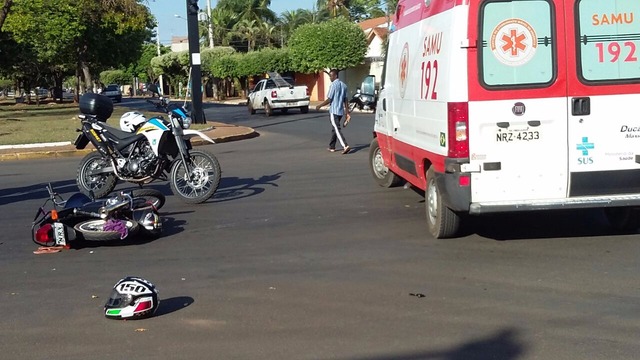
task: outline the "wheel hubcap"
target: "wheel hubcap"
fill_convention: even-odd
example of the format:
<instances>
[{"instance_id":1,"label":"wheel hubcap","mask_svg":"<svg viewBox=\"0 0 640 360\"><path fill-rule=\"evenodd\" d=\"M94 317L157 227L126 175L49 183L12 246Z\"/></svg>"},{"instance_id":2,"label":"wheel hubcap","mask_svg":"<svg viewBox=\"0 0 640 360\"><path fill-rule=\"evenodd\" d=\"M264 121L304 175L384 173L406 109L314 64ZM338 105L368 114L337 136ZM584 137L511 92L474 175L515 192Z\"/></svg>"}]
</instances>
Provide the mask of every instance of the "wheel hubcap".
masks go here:
<instances>
[{"instance_id":1,"label":"wheel hubcap","mask_svg":"<svg viewBox=\"0 0 640 360\"><path fill-rule=\"evenodd\" d=\"M377 177L382 179L383 178L387 175L389 170L388 169L384 164L383 158L382 157L381 150L378 148L375 152L373 159L373 168L375 173Z\"/></svg>"},{"instance_id":2,"label":"wheel hubcap","mask_svg":"<svg viewBox=\"0 0 640 360\"><path fill-rule=\"evenodd\" d=\"M428 184L427 193L427 199L426 197L427 204L428 216L430 223L435 224L438 210L437 199L438 196L436 186L434 180L430 180Z\"/></svg>"}]
</instances>

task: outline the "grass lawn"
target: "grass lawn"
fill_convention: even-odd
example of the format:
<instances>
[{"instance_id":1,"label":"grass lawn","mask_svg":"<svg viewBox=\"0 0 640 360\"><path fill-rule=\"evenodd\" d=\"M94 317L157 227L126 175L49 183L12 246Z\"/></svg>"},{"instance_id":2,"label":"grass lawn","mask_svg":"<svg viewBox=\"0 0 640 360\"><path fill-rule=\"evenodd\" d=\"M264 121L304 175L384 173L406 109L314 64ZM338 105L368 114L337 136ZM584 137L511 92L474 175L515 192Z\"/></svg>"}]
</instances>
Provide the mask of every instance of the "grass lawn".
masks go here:
<instances>
[{"instance_id":1,"label":"grass lawn","mask_svg":"<svg viewBox=\"0 0 640 360\"><path fill-rule=\"evenodd\" d=\"M78 105L68 101L62 104L51 103L31 104L16 104L14 100L0 100L0 145L6 145L74 141L77 135L76 129L80 127ZM114 111L107 123L114 127L119 127L119 119L124 112L136 110L123 106L115 106ZM205 124L194 124L193 128L201 130L210 126ZM161 114L153 112L146 116L156 116Z\"/></svg>"}]
</instances>

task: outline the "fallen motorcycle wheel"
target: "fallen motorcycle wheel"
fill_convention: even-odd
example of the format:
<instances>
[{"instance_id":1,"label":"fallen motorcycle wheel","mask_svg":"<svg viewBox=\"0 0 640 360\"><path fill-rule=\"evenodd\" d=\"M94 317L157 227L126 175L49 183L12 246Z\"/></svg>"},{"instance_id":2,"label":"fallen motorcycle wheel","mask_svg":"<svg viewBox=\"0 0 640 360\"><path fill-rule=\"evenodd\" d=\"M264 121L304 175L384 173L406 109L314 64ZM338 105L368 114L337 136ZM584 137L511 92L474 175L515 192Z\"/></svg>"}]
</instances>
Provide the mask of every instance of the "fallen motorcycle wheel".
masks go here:
<instances>
[{"instance_id":1,"label":"fallen motorcycle wheel","mask_svg":"<svg viewBox=\"0 0 640 360\"><path fill-rule=\"evenodd\" d=\"M157 211L165 204L165 197L163 193L158 190L153 189L149 188L142 188L140 189L135 189L131 190L131 196L135 199L141 199L144 203L142 204L150 204L154 206ZM135 206L138 204L134 204L134 209L142 206Z\"/></svg>"},{"instance_id":2,"label":"fallen motorcycle wheel","mask_svg":"<svg viewBox=\"0 0 640 360\"><path fill-rule=\"evenodd\" d=\"M122 239L122 233L119 231L104 231L103 228L107 221L100 219L93 219L78 223L74 227L75 230L81 234L83 239L89 241L109 241ZM139 224L135 221L129 220L122 220L127 228L127 237L134 235L139 231Z\"/></svg>"},{"instance_id":3,"label":"fallen motorcycle wheel","mask_svg":"<svg viewBox=\"0 0 640 360\"><path fill-rule=\"evenodd\" d=\"M201 203L209 199L215 192L218 188L221 176L220 164L215 156L209 152L204 150L190 150L191 164L191 172L187 171L182 161L176 161L171 170L170 181L171 188L174 194L180 197L183 202L194 204Z\"/></svg>"}]
</instances>

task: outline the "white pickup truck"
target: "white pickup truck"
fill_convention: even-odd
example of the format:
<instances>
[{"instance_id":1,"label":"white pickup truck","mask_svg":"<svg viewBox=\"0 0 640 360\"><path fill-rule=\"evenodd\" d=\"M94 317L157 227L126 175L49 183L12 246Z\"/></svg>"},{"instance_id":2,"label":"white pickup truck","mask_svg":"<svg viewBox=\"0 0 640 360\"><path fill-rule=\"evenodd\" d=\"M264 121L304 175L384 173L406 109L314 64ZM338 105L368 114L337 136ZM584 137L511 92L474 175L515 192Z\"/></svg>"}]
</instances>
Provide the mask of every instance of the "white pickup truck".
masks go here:
<instances>
[{"instance_id":1,"label":"white pickup truck","mask_svg":"<svg viewBox=\"0 0 640 360\"><path fill-rule=\"evenodd\" d=\"M262 80L258 82L250 93L248 99L247 104L250 114L255 114L256 110L264 110L267 116L271 116L274 110L279 110L285 114L290 108L298 108L303 113L307 113L309 109L309 94L307 86L294 86L292 79L281 76L270 72L270 77Z\"/></svg>"}]
</instances>

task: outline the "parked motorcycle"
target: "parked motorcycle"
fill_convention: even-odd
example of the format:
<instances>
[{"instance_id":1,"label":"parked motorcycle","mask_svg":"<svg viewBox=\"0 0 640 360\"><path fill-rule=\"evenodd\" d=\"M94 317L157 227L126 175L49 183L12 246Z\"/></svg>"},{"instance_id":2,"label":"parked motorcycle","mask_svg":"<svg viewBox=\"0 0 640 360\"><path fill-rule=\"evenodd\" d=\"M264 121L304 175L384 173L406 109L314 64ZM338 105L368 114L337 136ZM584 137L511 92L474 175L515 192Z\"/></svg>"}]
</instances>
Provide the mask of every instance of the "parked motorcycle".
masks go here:
<instances>
[{"instance_id":1,"label":"parked motorcycle","mask_svg":"<svg viewBox=\"0 0 640 360\"><path fill-rule=\"evenodd\" d=\"M123 239L138 233L152 237L160 236L162 229L162 223L157 210L165 204L165 196L160 192L153 189L137 189L119 192L105 199L94 200L83 193L77 193L65 200L53 190L51 184L47 184L46 188L49 196L38 210L32 224L32 240L37 244L43 246L69 246L73 240L104 241ZM48 203L53 204L53 209L44 210Z\"/></svg>"},{"instance_id":2,"label":"parked motorcycle","mask_svg":"<svg viewBox=\"0 0 640 360\"><path fill-rule=\"evenodd\" d=\"M356 88L356 92L352 98L349 103L349 110L352 111L356 108L361 111L366 110L375 112L376 108L376 96L371 94L365 94L361 92L360 88Z\"/></svg>"},{"instance_id":3,"label":"parked motorcycle","mask_svg":"<svg viewBox=\"0 0 640 360\"><path fill-rule=\"evenodd\" d=\"M106 122L113 112L113 102L105 96L89 93L80 97L80 108L81 132L74 143L77 149L84 149L90 142L98 151L86 155L80 163L77 174L77 184L81 192L88 194L92 191L98 199L113 191L118 180L125 181L141 185L157 180L168 180L173 193L188 203L202 203L211 197L218 188L221 175L220 165L216 157L206 150L193 150L190 139L196 135L209 142L214 143L212 139L197 130L189 130L192 120L184 108L166 102L164 107L169 119L159 116L146 119L131 129L124 130L109 126Z\"/></svg>"}]
</instances>

